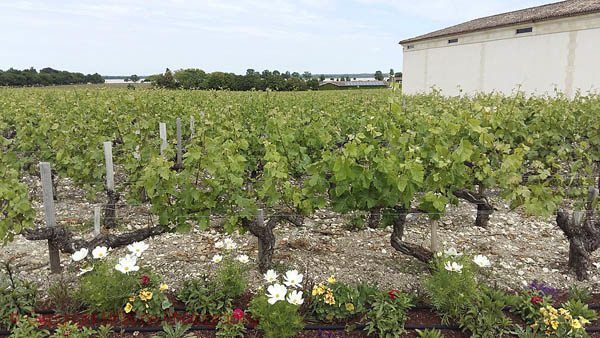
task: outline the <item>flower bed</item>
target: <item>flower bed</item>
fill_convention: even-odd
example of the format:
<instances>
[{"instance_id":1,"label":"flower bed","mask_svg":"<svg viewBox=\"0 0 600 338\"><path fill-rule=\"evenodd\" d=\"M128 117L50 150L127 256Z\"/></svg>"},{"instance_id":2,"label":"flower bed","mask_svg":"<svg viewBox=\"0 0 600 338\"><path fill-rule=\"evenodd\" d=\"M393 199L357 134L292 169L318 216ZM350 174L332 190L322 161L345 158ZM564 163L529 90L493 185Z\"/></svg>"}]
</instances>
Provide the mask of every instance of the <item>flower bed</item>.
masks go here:
<instances>
[{"instance_id":1,"label":"flower bed","mask_svg":"<svg viewBox=\"0 0 600 338\"><path fill-rule=\"evenodd\" d=\"M247 274L252 262L248 256L236 252L237 246L230 238L214 243L220 252L214 255L211 276L189 281L173 294L151 267L144 264L143 254L149 245L140 242L127 246L128 254L116 259L106 247L82 248L74 253L69 268L79 274L79 288L71 293L55 293L48 304L59 305L57 313L32 313L31 299L36 293L35 286L15 280L9 270L10 283L3 288L2 304L4 313L11 303L14 310L3 323L17 337L44 336L53 333L53 337L63 336L86 337L92 334L108 334L115 326L132 336L154 336L162 324L165 330L193 331L199 337L379 337L435 337L439 333L446 337L466 337L472 335L498 337L513 334L523 337L533 337L535 333L555 337L587 337L585 327L599 327L596 312L584 303L600 302L600 296L574 287L566 294L535 281L517 293L510 294L487 285L487 270L493 263L483 255L470 255L449 247L437 253L431 265L431 273L422 281L426 295L419 297L391 287L384 287L366 282L351 284L340 282L333 275L325 280L313 280L304 273L294 269L280 271L270 270L263 275L265 285L252 294L248 292ZM67 307L67 301L82 305L86 311L76 306ZM418 332L427 328L438 328L440 332ZM424 302L432 306L415 305Z\"/></svg>"}]
</instances>

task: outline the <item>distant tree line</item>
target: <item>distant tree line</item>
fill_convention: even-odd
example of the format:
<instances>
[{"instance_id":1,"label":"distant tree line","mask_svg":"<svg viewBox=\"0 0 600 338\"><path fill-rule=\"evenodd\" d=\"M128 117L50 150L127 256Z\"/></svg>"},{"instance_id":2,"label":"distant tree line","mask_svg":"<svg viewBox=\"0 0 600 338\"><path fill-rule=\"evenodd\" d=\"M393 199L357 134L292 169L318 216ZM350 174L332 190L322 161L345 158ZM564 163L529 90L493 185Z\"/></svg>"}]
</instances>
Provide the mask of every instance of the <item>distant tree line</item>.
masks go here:
<instances>
[{"instance_id":1,"label":"distant tree line","mask_svg":"<svg viewBox=\"0 0 600 338\"><path fill-rule=\"evenodd\" d=\"M199 69L186 69L178 70L173 73L167 68L164 74L153 75L146 78L144 81L151 82L154 86L162 88L205 89L220 89L238 91L260 90L287 91L318 90L319 86L319 79L313 77L310 72L305 72L301 74L297 72L290 73L289 71L283 73L276 70L272 71L266 70L258 72L253 69L248 69L245 75L238 75L231 73L217 72L207 73Z\"/></svg>"},{"instance_id":2,"label":"distant tree line","mask_svg":"<svg viewBox=\"0 0 600 338\"><path fill-rule=\"evenodd\" d=\"M39 72L32 67L32 68L24 70L18 70L11 68L5 71L0 70L0 86L38 86L61 85L95 83L104 83L104 80L99 73L85 75L81 73L61 71L50 68L42 68Z\"/></svg>"}]
</instances>

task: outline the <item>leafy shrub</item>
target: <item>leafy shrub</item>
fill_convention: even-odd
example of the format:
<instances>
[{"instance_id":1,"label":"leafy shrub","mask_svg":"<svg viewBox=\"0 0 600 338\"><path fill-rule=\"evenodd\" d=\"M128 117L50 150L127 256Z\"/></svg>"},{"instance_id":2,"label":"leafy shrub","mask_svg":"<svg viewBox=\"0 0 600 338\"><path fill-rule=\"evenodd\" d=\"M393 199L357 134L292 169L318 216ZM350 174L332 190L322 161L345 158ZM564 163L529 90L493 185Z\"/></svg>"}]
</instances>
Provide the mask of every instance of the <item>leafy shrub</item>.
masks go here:
<instances>
[{"instance_id":1,"label":"leafy shrub","mask_svg":"<svg viewBox=\"0 0 600 338\"><path fill-rule=\"evenodd\" d=\"M269 304L267 295L261 295L253 298L249 305L249 311L258 323L257 329L262 330L266 338L286 338L295 336L303 327L303 317L298 313L299 307L286 301L278 301L273 304Z\"/></svg>"},{"instance_id":2,"label":"leafy shrub","mask_svg":"<svg viewBox=\"0 0 600 338\"><path fill-rule=\"evenodd\" d=\"M245 315L244 311L240 309L236 309L235 311L227 311L226 316L222 316L219 322L216 327L216 337L225 337L230 338L241 337L243 338L246 332L245 323Z\"/></svg>"},{"instance_id":3,"label":"leafy shrub","mask_svg":"<svg viewBox=\"0 0 600 338\"><path fill-rule=\"evenodd\" d=\"M247 270L246 266L242 264L239 260L234 258L231 254L226 253L223 258L221 265L217 271L216 276L216 282L222 286L222 291L226 296L234 301L238 299L246 292L247 286L247 279L244 274Z\"/></svg>"},{"instance_id":4,"label":"leafy shrub","mask_svg":"<svg viewBox=\"0 0 600 338\"><path fill-rule=\"evenodd\" d=\"M585 326L591 322L588 319L582 316L576 316L564 307L557 310L553 306L547 305L539 310L542 315L535 323L530 326L533 330L534 333L538 333L547 337L557 338L568 337L578 338L581 337L589 337L585 331ZM579 311L585 311L586 306L579 306L583 303L577 304L570 304L572 309ZM588 313L588 315L596 315L594 310L594 314Z\"/></svg>"},{"instance_id":5,"label":"leafy shrub","mask_svg":"<svg viewBox=\"0 0 600 338\"><path fill-rule=\"evenodd\" d=\"M544 306L552 303L552 297L548 295L543 295L539 290L524 290L521 294L509 295L507 305L510 305L510 311L517 314L528 324L532 324L541 316L540 312L540 308Z\"/></svg>"},{"instance_id":6,"label":"leafy shrub","mask_svg":"<svg viewBox=\"0 0 600 338\"><path fill-rule=\"evenodd\" d=\"M193 325L189 324L185 325L180 322L182 321L177 321L174 325L170 325L165 321L162 326L163 332L158 335L155 335L151 338L175 338L192 337L192 334L184 335L191 327Z\"/></svg>"},{"instance_id":7,"label":"leafy shrub","mask_svg":"<svg viewBox=\"0 0 600 338\"><path fill-rule=\"evenodd\" d=\"M10 261L4 262L4 268L6 273L1 276L0 281L0 328L11 328L14 324L11 320L15 315L19 316L23 316L33 311L37 297L37 286L33 283L26 281L24 281L16 277L10 265Z\"/></svg>"},{"instance_id":8,"label":"leafy shrub","mask_svg":"<svg viewBox=\"0 0 600 338\"><path fill-rule=\"evenodd\" d=\"M43 338L49 336L49 331L38 328L43 325L34 318L26 316L22 316L16 323L14 327L10 336L12 338Z\"/></svg>"},{"instance_id":9,"label":"leafy shrub","mask_svg":"<svg viewBox=\"0 0 600 338\"><path fill-rule=\"evenodd\" d=\"M151 280L160 280L148 269L141 268L139 271L126 274L114 269L117 263L117 259L108 259L96 263L93 270L85 274L81 277L79 287L77 291L77 297L88 307L89 311L99 313L105 311L109 311L115 313L121 312L129 297L138 289L141 276L144 275L150 276Z\"/></svg>"},{"instance_id":10,"label":"leafy shrub","mask_svg":"<svg viewBox=\"0 0 600 338\"><path fill-rule=\"evenodd\" d=\"M569 287L569 292L568 299L571 300L579 301L583 303L584 303L588 302L591 298L590 291L587 287L583 287L579 288L577 285L573 285Z\"/></svg>"},{"instance_id":11,"label":"leafy shrub","mask_svg":"<svg viewBox=\"0 0 600 338\"><path fill-rule=\"evenodd\" d=\"M49 301L52 307L57 313L62 314L73 314L78 312L83 305L80 299L76 298L75 292L71 289L67 283L61 280L53 284L49 287L48 292Z\"/></svg>"},{"instance_id":12,"label":"leafy shrub","mask_svg":"<svg viewBox=\"0 0 600 338\"><path fill-rule=\"evenodd\" d=\"M365 312L368 299L379 291L376 288L366 282L359 284L355 287L335 280L332 275L328 280L327 285L321 283L314 287L312 291L312 297L311 310L319 320L323 320L344 319Z\"/></svg>"},{"instance_id":13,"label":"leafy shrub","mask_svg":"<svg viewBox=\"0 0 600 338\"><path fill-rule=\"evenodd\" d=\"M377 332L379 337L386 338L390 337L398 338L401 334L405 332L404 325L406 318L406 313L409 308L413 306L410 296L397 290L392 290L395 292L380 292L373 296L371 306L363 318L366 322L365 330L370 334Z\"/></svg>"},{"instance_id":14,"label":"leafy shrub","mask_svg":"<svg viewBox=\"0 0 600 338\"><path fill-rule=\"evenodd\" d=\"M432 305L442 317L442 323L448 324L451 317L457 320L460 316L471 308L471 304L477 297L479 293L475 276L474 265L469 259L464 256L451 256L442 254L433 258L432 263L433 273L424 279L424 287L428 295Z\"/></svg>"},{"instance_id":15,"label":"leafy shrub","mask_svg":"<svg viewBox=\"0 0 600 338\"><path fill-rule=\"evenodd\" d=\"M66 337L77 338L88 338L97 333L95 330L85 327L80 328L75 324L70 321L66 323L59 324L54 334L49 337L52 338L62 338Z\"/></svg>"},{"instance_id":16,"label":"leafy shrub","mask_svg":"<svg viewBox=\"0 0 600 338\"><path fill-rule=\"evenodd\" d=\"M136 319L146 322L153 321L160 317L167 310L173 310L172 304L164 293L168 288L166 284L156 285L156 283L152 283L150 278L144 274L140 280L140 284L136 293L130 296L127 303L124 307L124 311L127 313L134 312L136 315Z\"/></svg>"},{"instance_id":17,"label":"leafy shrub","mask_svg":"<svg viewBox=\"0 0 600 338\"><path fill-rule=\"evenodd\" d=\"M113 331L113 329L112 325L108 324L104 325L99 326L97 332L97 337L100 338L109 338Z\"/></svg>"},{"instance_id":18,"label":"leafy shrub","mask_svg":"<svg viewBox=\"0 0 600 338\"><path fill-rule=\"evenodd\" d=\"M570 300L561 306L564 310L568 311L573 318L578 318L582 317L589 321L593 321L599 318L596 311L588 308L588 305L580 301L576 300Z\"/></svg>"},{"instance_id":19,"label":"leafy shrub","mask_svg":"<svg viewBox=\"0 0 600 338\"><path fill-rule=\"evenodd\" d=\"M462 315L459 320L460 327L465 331L469 330L473 337L493 338L502 336L509 333L512 322L502 311L507 304L507 295L502 291L489 289L485 286L482 292L476 297L465 314Z\"/></svg>"},{"instance_id":20,"label":"leafy shrub","mask_svg":"<svg viewBox=\"0 0 600 338\"><path fill-rule=\"evenodd\" d=\"M424 331L417 329L416 331L420 338L444 338L444 337L440 330L434 329L425 329Z\"/></svg>"},{"instance_id":21,"label":"leafy shrub","mask_svg":"<svg viewBox=\"0 0 600 338\"><path fill-rule=\"evenodd\" d=\"M186 306L187 311L192 313L204 315L224 313L232 309L232 304L231 298L227 297L222 286L215 282L207 282L205 277L200 280L185 281L183 287L177 291L177 296Z\"/></svg>"}]
</instances>

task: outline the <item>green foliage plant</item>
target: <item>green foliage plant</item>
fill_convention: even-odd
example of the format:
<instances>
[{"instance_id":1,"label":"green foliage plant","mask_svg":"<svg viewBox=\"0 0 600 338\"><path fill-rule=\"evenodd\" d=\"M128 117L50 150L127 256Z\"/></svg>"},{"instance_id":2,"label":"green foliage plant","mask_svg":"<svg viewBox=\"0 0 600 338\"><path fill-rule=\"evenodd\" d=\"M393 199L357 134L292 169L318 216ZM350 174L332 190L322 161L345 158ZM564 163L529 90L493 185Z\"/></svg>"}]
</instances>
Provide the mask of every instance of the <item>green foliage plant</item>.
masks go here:
<instances>
[{"instance_id":1,"label":"green foliage plant","mask_svg":"<svg viewBox=\"0 0 600 338\"><path fill-rule=\"evenodd\" d=\"M230 338L241 337L243 338L247 330L246 329L245 324L247 321L245 317L245 313L240 309L236 309L235 311L229 311L223 316L220 319L216 326L216 336Z\"/></svg>"},{"instance_id":2,"label":"green foliage plant","mask_svg":"<svg viewBox=\"0 0 600 338\"><path fill-rule=\"evenodd\" d=\"M590 292L589 288L585 287L578 287L577 285L573 285L569 287L569 291L568 298L570 300L580 301L580 302L584 303L588 302L591 298Z\"/></svg>"},{"instance_id":3,"label":"green foliage plant","mask_svg":"<svg viewBox=\"0 0 600 338\"><path fill-rule=\"evenodd\" d=\"M444 336L439 329L429 329L421 330L417 329L416 331L419 337L420 338L444 338Z\"/></svg>"},{"instance_id":4,"label":"green foliage plant","mask_svg":"<svg viewBox=\"0 0 600 338\"><path fill-rule=\"evenodd\" d=\"M90 328L84 327L80 327L76 324L75 324L70 321L66 323L59 324L55 332L49 338L62 338L66 337L79 338L89 338L96 334L96 331Z\"/></svg>"},{"instance_id":5,"label":"green foliage plant","mask_svg":"<svg viewBox=\"0 0 600 338\"><path fill-rule=\"evenodd\" d=\"M507 296L503 291L490 289L482 286L482 290L470 305L466 312L459 318L459 324L463 331L470 331L472 337L489 338L502 337L506 334L510 333L512 323L510 319L504 314L503 310L507 304Z\"/></svg>"},{"instance_id":6,"label":"green foliage plant","mask_svg":"<svg viewBox=\"0 0 600 338\"><path fill-rule=\"evenodd\" d=\"M11 267L11 261L7 261L3 263L5 269L0 277L0 328L9 328L14 325L13 320L15 316L23 316L34 311L34 307L37 300L37 286L33 283L18 278Z\"/></svg>"},{"instance_id":7,"label":"green foliage plant","mask_svg":"<svg viewBox=\"0 0 600 338\"><path fill-rule=\"evenodd\" d=\"M432 259L432 274L424 278L424 287L434 308L442 316L442 323L448 324L450 319L457 319L472 307L471 305L480 293L475 275L476 270L474 265L470 259L465 255L450 255L441 252ZM455 267L461 267L456 271L448 271L447 266L452 266L453 262Z\"/></svg>"},{"instance_id":8,"label":"green foliage plant","mask_svg":"<svg viewBox=\"0 0 600 338\"><path fill-rule=\"evenodd\" d=\"M330 321L337 319L345 319L365 312L367 307L367 303L370 298L378 292L376 288L370 285L366 282L354 286L335 280L335 276L329 276L327 283L320 283L312 288L312 301L310 305L310 309L317 319L321 320Z\"/></svg>"},{"instance_id":9,"label":"green foliage plant","mask_svg":"<svg viewBox=\"0 0 600 338\"><path fill-rule=\"evenodd\" d=\"M207 315L224 313L231 309L232 305L231 298L228 297L221 285L213 281L208 281L206 277L200 279L185 281L183 287L177 291L177 297L185 304L188 311L192 313L205 316Z\"/></svg>"},{"instance_id":10,"label":"green foliage plant","mask_svg":"<svg viewBox=\"0 0 600 338\"><path fill-rule=\"evenodd\" d=\"M284 300L278 301L274 304L269 304L267 295L258 295L253 298L249 305L248 311L257 322L257 329L263 331L266 338L285 338L294 337L304 327L303 318L299 312L299 307Z\"/></svg>"},{"instance_id":11,"label":"green foliage plant","mask_svg":"<svg viewBox=\"0 0 600 338\"><path fill-rule=\"evenodd\" d=\"M12 330L10 337L13 338L43 338L49 336L49 331L44 329L39 328L44 324L39 322L36 318L27 316L21 316Z\"/></svg>"},{"instance_id":12,"label":"green foliage plant","mask_svg":"<svg viewBox=\"0 0 600 338\"><path fill-rule=\"evenodd\" d=\"M510 311L520 316L527 324L531 324L538 320L541 316L540 309L546 305L552 304L552 295L544 295L538 290L523 290L521 293L508 296L508 300L507 304L510 307Z\"/></svg>"},{"instance_id":13,"label":"green foliage plant","mask_svg":"<svg viewBox=\"0 0 600 338\"><path fill-rule=\"evenodd\" d=\"M405 293L397 290L392 290L395 292L380 292L371 298L371 306L362 319L367 321L365 329L369 335L375 333L381 338L397 338L405 332L404 326L407 316L407 310L413 306L412 301L412 297Z\"/></svg>"},{"instance_id":14,"label":"green foliage plant","mask_svg":"<svg viewBox=\"0 0 600 338\"><path fill-rule=\"evenodd\" d=\"M153 338L179 338L190 337L194 336L191 333L186 335L185 333L193 326L190 324L184 324L180 321L176 321L175 325L171 325L166 322L162 324L163 332L158 335L153 336Z\"/></svg>"}]
</instances>

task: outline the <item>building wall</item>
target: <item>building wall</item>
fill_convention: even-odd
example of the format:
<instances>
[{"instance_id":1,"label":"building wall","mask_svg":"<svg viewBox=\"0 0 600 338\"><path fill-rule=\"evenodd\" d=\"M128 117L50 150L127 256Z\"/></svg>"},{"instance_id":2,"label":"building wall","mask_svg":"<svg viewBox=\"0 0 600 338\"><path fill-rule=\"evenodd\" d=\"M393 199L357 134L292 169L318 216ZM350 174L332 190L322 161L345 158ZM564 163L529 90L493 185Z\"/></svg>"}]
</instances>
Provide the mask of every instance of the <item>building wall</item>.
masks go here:
<instances>
[{"instance_id":1,"label":"building wall","mask_svg":"<svg viewBox=\"0 0 600 338\"><path fill-rule=\"evenodd\" d=\"M508 95L519 89L531 94L554 94L556 89L572 97L577 90L598 92L600 88L600 13L584 16L534 23L417 42L409 48L404 45L403 78L403 92L410 94L429 92L433 86L442 90L443 95L472 94L479 92L499 92ZM532 33L516 34L516 28L533 27ZM447 40L457 38L459 43L449 44Z\"/></svg>"}]
</instances>

